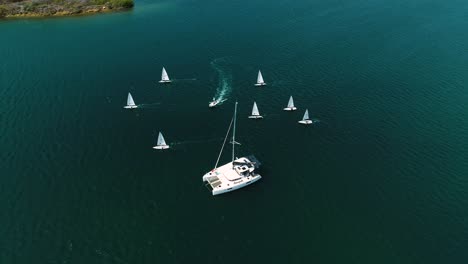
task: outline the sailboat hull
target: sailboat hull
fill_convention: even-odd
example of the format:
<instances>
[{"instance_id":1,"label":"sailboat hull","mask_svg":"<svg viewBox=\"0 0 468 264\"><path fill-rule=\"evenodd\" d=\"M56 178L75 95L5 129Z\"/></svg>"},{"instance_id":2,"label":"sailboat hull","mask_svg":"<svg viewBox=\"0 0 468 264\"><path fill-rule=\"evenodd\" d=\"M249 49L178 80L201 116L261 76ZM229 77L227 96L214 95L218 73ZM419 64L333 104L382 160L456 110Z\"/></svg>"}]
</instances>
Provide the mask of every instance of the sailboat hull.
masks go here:
<instances>
[{"instance_id":1,"label":"sailboat hull","mask_svg":"<svg viewBox=\"0 0 468 264\"><path fill-rule=\"evenodd\" d=\"M266 86L266 83L257 83L253 85L256 86L258 87L259 86Z\"/></svg>"},{"instance_id":2,"label":"sailboat hull","mask_svg":"<svg viewBox=\"0 0 468 264\"><path fill-rule=\"evenodd\" d=\"M298 109L295 107L288 107L283 109L285 111L294 111Z\"/></svg>"},{"instance_id":3,"label":"sailboat hull","mask_svg":"<svg viewBox=\"0 0 468 264\"><path fill-rule=\"evenodd\" d=\"M160 80L159 83L170 83L173 81L169 80Z\"/></svg>"},{"instance_id":4,"label":"sailboat hull","mask_svg":"<svg viewBox=\"0 0 468 264\"><path fill-rule=\"evenodd\" d=\"M309 125L313 123L313 121L311 120L302 120L300 121L297 122L304 125Z\"/></svg>"},{"instance_id":5,"label":"sailboat hull","mask_svg":"<svg viewBox=\"0 0 468 264\"><path fill-rule=\"evenodd\" d=\"M122 108L129 109L133 109L137 108L136 104L135 106L125 106Z\"/></svg>"},{"instance_id":6,"label":"sailboat hull","mask_svg":"<svg viewBox=\"0 0 468 264\"><path fill-rule=\"evenodd\" d=\"M164 149L168 149L171 148L167 145L163 145L165 146L154 146L153 149L164 150Z\"/></svg>"},{"instance_id":7,"label":"sailboat hull","mask_svg":"<svg viewBox=\"0 0 468 264\"><path fill-rule=\"evenodd\" d=\"M264 117L262 116L258 115L260 116L250 116L247 118L254 119L261 119Z\"/></svg>"}]
</instances>

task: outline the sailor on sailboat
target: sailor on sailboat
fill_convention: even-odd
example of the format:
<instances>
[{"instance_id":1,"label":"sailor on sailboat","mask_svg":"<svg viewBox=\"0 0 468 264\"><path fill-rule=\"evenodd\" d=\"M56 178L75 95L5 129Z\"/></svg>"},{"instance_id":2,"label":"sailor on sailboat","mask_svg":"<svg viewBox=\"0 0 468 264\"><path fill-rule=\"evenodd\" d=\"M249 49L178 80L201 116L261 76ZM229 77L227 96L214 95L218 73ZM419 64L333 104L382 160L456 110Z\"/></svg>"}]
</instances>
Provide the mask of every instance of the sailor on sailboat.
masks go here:
<instances>
[{"instance_id":1,"label":"sailor on sailboat","mask_svg":"<svg viewBox=\"0 0 468 264\"><path fill-rule=\"evenodd\" d=\"M211 188L212 195L216 195L236 190L246 186L261 179L261 176L254 171L260 166L260 162L252 155L235 159L235 144L240 144L235 141L237 108L237 103L236 101L234 113L234 116L230 124L220 152L217 160L214 169L207 173L203 177L203 182L207 182L207 186ZM218 167L217 166L222 153L231 128L234 123L232 139L232 161L222 166Z\"/></svg>"},{"instance_id":2,"label":"sailor on sailboat","mask_svg":"<svg viewBox=\"0 0 468 264\"><path fill-rule=\"evenodd\" d=\"M314 121L310 120L308 110L307 108L306 110L302 120L298 121L298 123L306 125L312 124L313 122Z\"/></svg>"},{"instance_id":3,"label":"sailor on sailboat","mask_svg":"<svg viewBox=\"0 0 468 264\"><path fill-rule=\"evenodd\" d=\"M283 110L288 111L293 111L297 109L294 105L293 97L291 95L288 102L286 109L285 107Z\"/></svg>"},{"instance_id":4,"label":"sailor on sailboat","mask_svg":"<svg viewBox=\"0 0 468 264\"><path fill-rule=\"evenodd\" d=\"M253 119L257 119L264 118L260 115L256 102L254 102L251 115L247 118Z\"/></svg>"},{"instance_id":5,"label":"sailor on sailboat","mask_svg":"<svg viewBox=\"0 0 468 264\"><path fill-rule=\"evenodd\" d=\"M132 109L137 108L137 106L134 101L131 94L130 95L130 91L128 94L127 101L127 105L123 107L127 109Z\"/></svg>"},{"instance_id":6,"label":"sailor on sailboat","mask_svg":"<svg viewBox=\"0 0 468 264\"><path fill-rule=\"evenodd\" d=\"M257 84L256 82L255 86L265 86L266 84L263 79L263 77L261 71L259 70L257 78Z\"/></svg>"},{"instance_id":7,"label":"sailor on sailboat","mask_svg":"<svg viewBox=\"0 0 468 264\"><path fill-rule=\"evenodd\" d=\"M165 149L168 149L169 147L169 145L167 145L163 136L161 132L159 132L157 143L157 145L152 148L156 149L163 150Z\"/></svg>"},{"instance_id":8,"label":"sailor on sailboat","mask_svg":"<svg viewBox=\"0 0 468 264\"><path fill-rule=\"evenodd\" d=\"M162 68L161 81L160 79L159 83L169 83L172 81L169 78L169 77L164 67Z\"/></svg>"}]
</instances>

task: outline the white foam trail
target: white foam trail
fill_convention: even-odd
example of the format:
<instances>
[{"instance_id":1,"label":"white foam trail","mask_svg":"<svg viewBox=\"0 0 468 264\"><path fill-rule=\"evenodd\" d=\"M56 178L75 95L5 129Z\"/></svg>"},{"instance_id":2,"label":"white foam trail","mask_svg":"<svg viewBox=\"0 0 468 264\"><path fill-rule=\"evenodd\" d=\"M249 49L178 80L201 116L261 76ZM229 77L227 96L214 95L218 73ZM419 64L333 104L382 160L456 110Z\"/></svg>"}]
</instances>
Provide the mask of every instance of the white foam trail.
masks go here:
<instances>
[{"instance_id":1,"label":"white foam trail","mask_svg":"<svg viewBox=\"0 0 468 264\"><path fill-rule=\"evenodd\" d=\"M223 99L219 101L218 105L220 105L224 102L228 100L229 99Z\"/></svg>"},{"instance_id":2,"label":"white foam trail","mask_svg":"<svg viewBox=\"0 0 468 264\"><path fill-rule=\"evenodd\" d=\"M219 76L218 86L215 94L214 99L218 101L226 101L231 91L232 87L232 74L228 68L227 70L227 57L223 57L221 58L217 58L210 62L210 64L218 74Z\"/></svg>"},{"instance_id":3,"label":"white foam trail","mask_svg":"<svg viewBox=\"0 0 468 264\"><path fill-rule=\"evenodd\" d=\"M322 123L322 121L321 120L312 118L311 120L313 125L314 124Z\"/></svg>"},{"instance_id":4,"label":"white foam trail","mask_svg":"<svg viewBox=\"0 0 468 264\"><path fill-rule=\"evenodd\" d=\"M185 79L171 79L172 82L187 81L195 81L198 79L194 78L187 78Z\"/></svg>"},{"instance_id":5,"label":"white foam trail","mask_svg":"<svg viewBox=\"0 0 468 264\"><path fill-rule=\"evenodd\" d=\"M138 103L137 108L154 108L154 106L161 105L161 103L157 102L159 103L155 103L139 104Z\"/></svg>"}]
</instances>

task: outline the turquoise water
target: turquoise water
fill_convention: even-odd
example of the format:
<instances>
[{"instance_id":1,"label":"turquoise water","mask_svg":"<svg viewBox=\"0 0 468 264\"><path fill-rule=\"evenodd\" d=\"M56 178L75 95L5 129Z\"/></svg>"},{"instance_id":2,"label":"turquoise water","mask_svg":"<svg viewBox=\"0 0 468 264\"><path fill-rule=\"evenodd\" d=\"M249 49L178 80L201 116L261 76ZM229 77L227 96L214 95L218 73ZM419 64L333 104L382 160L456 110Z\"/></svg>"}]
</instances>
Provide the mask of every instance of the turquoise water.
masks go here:
<instances>
[{"instance_id":1,"label":"turquoise water","mask_svg":"<svg viewBox=\"0 0 468 264\"><path fill-rule=\"evenodd\" d=\"M141 1L133 11L95 16L51 19L0 21L0 263L285 263L465 263L468 259L468 102L467 1L443 1L344 1L340 0L322 1L212 1ZM238 139L242 144L237 154L255 154L263 163L261 181L247 188L222 196L212 197L201 181L202 175L213 167L231 117L235 100L239 100ZM166 153L152 150L158 131L162 131L172 149ZM315 126L303 127L296 124L306 107L318 122ZM228 99L219 109L211 110L206 106L212 97L222 93ZM265 118L257 122L247 119L254 99ZM157 84L163 65L176 81L167 86ZM132 112L123 109L128 91L142 108ZM298 111L291 113L282 111L290 95L294 96ZM262 88L253 87L259 68L269 86ZM229 161L229 147L221 162Z\"/></svg>"}]
</instances>

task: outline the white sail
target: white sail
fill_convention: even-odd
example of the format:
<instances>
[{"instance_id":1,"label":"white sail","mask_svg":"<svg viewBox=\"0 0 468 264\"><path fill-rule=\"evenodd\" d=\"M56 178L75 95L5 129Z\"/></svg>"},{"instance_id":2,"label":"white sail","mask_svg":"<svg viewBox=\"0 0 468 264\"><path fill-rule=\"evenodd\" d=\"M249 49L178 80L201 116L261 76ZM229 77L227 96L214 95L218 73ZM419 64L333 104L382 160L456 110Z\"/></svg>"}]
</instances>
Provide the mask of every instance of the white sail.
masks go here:
<instances>
[{"instance_id":1,"label":"white sail","mask_svg":"<svg viewBox=\"0 0 468 264\"><path fill-rule=\"evenodd\" d=\"M161 77L161 81L168 81L170 80L168 75L164 67L163 66Z\"/></svg>"},{"instance_id":2,"label":"white sail","mask_svg":"<svg viewBox=\"0 0 468 264\"><path fill-rule=\"evenodd\" d=\"M309 116L308 109L306 109L305 113L302 120L309 120Z\"/></svg>"},{"instance_id":3,"label":"white sail","mask_svg":"<svg viewBox=\"0 0 468 264\"><path fill-rule=\"evenodd\" d=\"M127 106L136 106L131 94L132 93L128 93L127 104Z\"/></svg>"},{"instance_id":4,"label":"white sail","mask_svg":"<svg viewBox=\"0 0 468 264\"><path fill-rule=\"evenodd\" d=\"M163 136L161 132L160 131L158 137L157 141L157 145L153 147L154 149L163 150L171 148L167 145Z\"/></svg>"},{"instance_id":5,"label":"white sail","mask_svg":"<svg viewBox=\"0 0 468 264\"><path fill-rule=\"evenodd\" d=\"M257 84L263 84L264 82L264 80L261 72L259 69L257 80Z\"/></svg>"},{"instance_id":6,"label":"white sail","mask_svg":"<svg viewBox=\"0 0 468 264\"><path fill-rule=\"evenodd\" d=\"M165 146L167 145L163 136L161 132L159 132L157 143L157 146Z\"/></svg>"},{"instance_id":7,"label":"white sail","mask_svg":"<svg viewBox=\"0 0 468 264\"><path fill-rule=\"evenodd\" d=\"M255 101L253 105L252 114L250 115L254 116L258 116L260 115L259 112L258 108L256 104L256 103Z\"/></svg>"},{"instance_id":8,"label":"white sail","mask_svg":"<svg viewBox=\"0 0 468 264\"><path fill-rule=\"evenodd\" d=\"M287 107L290 108L294 108L294 103L293 98L294 97L290 96L290 99L289 99Z\"/></svg>"}]
</instances>

